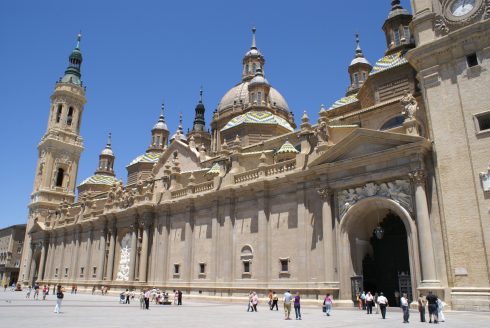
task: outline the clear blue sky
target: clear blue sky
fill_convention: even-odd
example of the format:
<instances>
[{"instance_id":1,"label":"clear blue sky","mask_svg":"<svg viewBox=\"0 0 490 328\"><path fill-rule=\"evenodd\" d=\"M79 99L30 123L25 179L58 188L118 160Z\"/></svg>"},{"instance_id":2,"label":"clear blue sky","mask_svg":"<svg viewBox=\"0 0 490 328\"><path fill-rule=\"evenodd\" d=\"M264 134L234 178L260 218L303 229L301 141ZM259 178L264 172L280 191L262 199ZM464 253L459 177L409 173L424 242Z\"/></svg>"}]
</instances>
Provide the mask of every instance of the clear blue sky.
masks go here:
<instances>
[{"instance_id":1,"label":"clear blue sky","mask_svg":"<svg viewBox=\"0 0 490 328\"><path fill-rule=\"evenodd\" d=\"M83 30L81 48L83 53L82 78L87 88L87 99L81 131L85 141L78 174L78 184L94 172L109 129L113 134L113 146L116 156L115 169L118 177L126 181L126 165L138 155L144 153L150 141L150 130L158 118L160 105L163 99L166 106L166 119L172 134L178 124L178 112L183 111L185 131L191 126L200 86L203 85L207 124L224 92L240 81L242 60L251 43L251 26L257 26L257 45L266 58L265 70L268 81L283 94L295 116L298 125L303 110L307 110L312 121L317 119L320 104L329 105L344 95L348 84L347 67L353 57L355 48L354 33L360 32L362 49L372 64L383 55L386 45L381 27L391 7L389 0L311 1L250 0L246 1L214 0L202 1L106 1L17 0L0 2L0 87L1 121L0 137L1 149L0 174L0 227L18 223L25 223L37 158L36 147L46 129L51 94L56 80L63 74L78 31ZM409 1L405 0L401 5L410 10Z\"/></svg>"}]
</instances>

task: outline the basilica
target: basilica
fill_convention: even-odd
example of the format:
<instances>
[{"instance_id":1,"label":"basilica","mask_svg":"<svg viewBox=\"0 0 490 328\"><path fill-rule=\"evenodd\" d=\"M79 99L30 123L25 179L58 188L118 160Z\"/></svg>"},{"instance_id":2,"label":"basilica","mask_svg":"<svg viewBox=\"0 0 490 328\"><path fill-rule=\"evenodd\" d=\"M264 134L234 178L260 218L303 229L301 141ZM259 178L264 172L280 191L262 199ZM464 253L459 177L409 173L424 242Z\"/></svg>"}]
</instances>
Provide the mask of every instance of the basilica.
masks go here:
<instances>
[{"instance_id":1,"label":"basilica","mask_svg":"<svg viewBox=\"0 0 490 328\"><path fill-rule=\"evenodd\" d=\"M358 36L352 60L346 71L351 81L337 102L320 109L318 122L311 122L306 111L296 123L285 97L268 82L266 56L259 49L253 28L251 47L244 55L239 82L224 94L207 126L202 96L197 104L192 128L185 134L182 124L171 134L166 124L163 104L158 120L148 133L149 147L128 164L126 184L115 174L111 135L102 151L94 174L76 185L78 165L84 145L80 130L86 97L81 77L82 55L79 38L63 77L56 83L49 108L48 127L40 142L19 281L25 283L77 285L79 289L106 286L112 291L155 287L166 290L179 289L188 297L222 300L245 299L251 289L263 296L271 289L280 292L288 289L300 291L306 303L320 303L326 293L333 294L337 305L352 306L357 294L363 291L384 292L392 305L403 292L413 299L432 290L455 310L490 310L490 55L490 0L411 0L412 13L395 0L387 3L387 18L382 24L387 49L372 63L364 56Z\"/></svg>"}]
</instances>

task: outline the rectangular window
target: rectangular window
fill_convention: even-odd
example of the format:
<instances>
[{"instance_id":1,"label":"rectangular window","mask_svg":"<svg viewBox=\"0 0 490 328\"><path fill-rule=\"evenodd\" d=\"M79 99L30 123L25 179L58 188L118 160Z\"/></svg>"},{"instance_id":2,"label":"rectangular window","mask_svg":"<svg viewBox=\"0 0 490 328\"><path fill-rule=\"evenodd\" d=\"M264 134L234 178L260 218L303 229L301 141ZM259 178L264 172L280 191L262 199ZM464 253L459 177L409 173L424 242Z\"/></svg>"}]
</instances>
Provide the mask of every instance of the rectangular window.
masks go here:
<instances>
[{"instance_id":1,"label":"rectangular window","mask_svg":"<svg viewBox=\"0 0 490 328\"><path fill-rule=\"evenodd\" d=\"M67 117L67 125L70 126L71 126L73 118L73 107L69 107L69 109Z\"/></svg>"},{"instance_id":2,"label":"rectangular window","mask_svg":"<svg viewBox=\"0 0 490 328\"><path fill-rule=\"evenodd\" d=\"M261 92L258 92L258 97L257 101L259 105L260 105L262 101L261 98Z\"/></svg>"},{"instance_id":3,"label":"rectangular window","mask_svg":"<svg viewBox=\"0 0 490 328\"><path fill-rule=\"evenodd\" d=\"M93 267L92 274L92 278L96 278L97 271L97 267Z\"/></svg>"},{"instance_id":4,"label":"rectangular window","mask_svg":"<svg viewBox=\"0 0 490 328\"><path fill-rule=\"evenodd\" d=\"M478 59L476 53L472 53L474 54L467 55L466 58L467 63L468 67L473 67L478 65Z\"/></svg>"},{"instance_id":5,"label":"rectangular window","mask_svg":"<svg viewBox=\"0 0 490 328\"><path fill-rule=\"evenodd\" d=\"M83 278L84 276L84 267L80 267L80 278Z\"/></svg>"},{"instance_id":6,"label":"rectangular window","mask_svg":"<svg viewBox=\"0 0 490 328\"><path fill-rule=\"evenodd\" d=\"M475 115L475 122L477 133L490 131L490 111L486 111L488 112L480 113Z\"/></svg>"},{"instance_id":7,"label":"rectangular window","mask_svg":"<svg viewBox=\"0 0 490 328\"><path fill-rule=\"evenodd\" d=\"M68 268L65 268L64 276L65 278L68 277Z\"/></svg>"},{"instance_id":8,"label":"rectangular window","mask_svg":"<svg viewBox=\"0 0 490 328\"><path fill-rule=\"evenodd\" d=\"M359 83L359 77L358 73L354 73L353 77L354 75L354 83L357 84Z\"/></svg>"},{"instance_id":9,"label":"rectangular window","mask_svg":"<svg viewBox=\"0 0 490 328\"><path fill-rule=\"evenodd\" d=\"M157 136L156 141L156 146L159 147L160 147L160 136Z\"/></svg>"},{"instance_id":10,"label":"rectangular window","mask_svg":"<svg viewBox=\"0 0 490 328\"><path fill-rule=\"evenodd\" d=\"M61 119L62 110L62 106L63 105L59 104L57 109L56 118L56 123L59 123Z\"/></svg>"},{"instance_id":11,"label":"rectangular window","mask_svg":"<svg viewBox=\"0 0 490 328\"><path fill-rule=\"evenodd\" d=\"M281 268L281 272L288 272L289 270L288 266L289 260L290 259L282 259L280 260Z\"/></svg>"},{"instance_id":12,"label":"rectangular window","mask_svg":"<svg viewBox=\"0 0 490 328\"><path fill-rule=\"evenodd\" d=\"M250 273L250 262L248 261L244 261L243 264L243 272L246 273Z\"/></svg>"},{"instance_id":13,"label":"rectangular window","mask_svg":"<svg viewBox=\"0 0 490 328\"><path fill-rule=\"evenodd\" d=\"M58 277L58 272L59 272L58 268L55 268L55 277Z\"/></svg>"},{"instance_id":14,"label":"rectangular window","mask_svg":"<svg viewBox=\"0 0 490 328\"><path fill-rule=\"evenodd\" d=\"M205 272L206 264L204 263L200 263L199 266L199 273L201 274L205 274Z\"/></svg>"},{"instance_id":15,"label":"rectangular window","mask_svg":"<svg viewBox=\"0 0 490 328\"><path fill-rule=\"evenodd\" d=\"M362 81L365 81L367 77L366 74L366 72L362 72Z\"/></svg>"},{"instance_id":16,"label":"rectangular window","mask_svg":"<svg viewBox=\"0 0 490 328\"><path fill-rule=\"evenodd\" d=\"M400 45L400 32L397 26L393 31L394 35L394 43L395 47Z\"/></svg>"},{"instance_id":17,"label":"rectangular window","mask_svg":"<svg viewBox=\"0 0 490 328\"><path fill-rule=\"evenodd\" d=\"M180 265L178 264L174 264L174 274L179 274L180 272Z\"/></svg>"},{"instance_id":18,"label":"rectangular window","mask_svg":"<svg viewBox=\"0 0 490 328\"><path fill-rule=\"evenodd\" d=\"M404 29L404 34L406 41L406 43L410 43L411 39L411 37L410 30L408 26L405 26Z\"/></svg>"},{"instance_id":19,"label":"rectangular window","mask_svg":"<svg viewBox=\"0 0 490 328\"><path fill-rule=\"evenodd\" d=\"M22 248L23 247L19 246L17 248L17 254L21 254L22 250Z\"/></svg>"}]
</instances>

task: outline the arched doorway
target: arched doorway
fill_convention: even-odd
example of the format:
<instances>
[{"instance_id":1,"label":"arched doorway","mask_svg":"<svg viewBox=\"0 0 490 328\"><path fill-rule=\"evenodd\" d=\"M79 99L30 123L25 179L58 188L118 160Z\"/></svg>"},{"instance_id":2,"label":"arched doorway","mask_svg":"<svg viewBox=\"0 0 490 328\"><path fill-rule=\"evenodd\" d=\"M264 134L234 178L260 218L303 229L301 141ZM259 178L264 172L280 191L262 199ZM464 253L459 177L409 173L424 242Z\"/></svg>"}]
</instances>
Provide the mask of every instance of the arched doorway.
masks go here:
<instances>
[{"instance_id":1,"label":"arched doorway","mask_svg":"<svg viewBox=\"0 0 490 328\"><path fill-rule=\"evenodd\" d=\"M416 277L419 276L417 262L418 262L416 232L415 225L408 212L395 201L381 197L371 197L359 201L348 210L341 219L338 231L338 257L340 270L339 275L341 286L341 298L355 300L356 294L363 291L382 292L389 300L390 305L395 306L399 304L399 294L406 292L409 296L414 295ZM380 226L383 233L376 235L375 230Z\"/></svg>"}]
</instances>

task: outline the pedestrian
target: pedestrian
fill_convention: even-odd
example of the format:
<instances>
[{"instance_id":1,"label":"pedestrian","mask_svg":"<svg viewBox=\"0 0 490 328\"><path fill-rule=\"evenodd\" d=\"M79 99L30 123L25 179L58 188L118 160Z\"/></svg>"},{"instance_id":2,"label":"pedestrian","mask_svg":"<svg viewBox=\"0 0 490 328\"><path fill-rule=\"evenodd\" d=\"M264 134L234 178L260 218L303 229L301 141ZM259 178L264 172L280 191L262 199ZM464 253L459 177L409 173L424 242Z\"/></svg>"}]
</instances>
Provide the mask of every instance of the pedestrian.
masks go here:
<instances>
[{"instance_id":1,"label":"pedestrian","mask_svg":"<svg viewBox=\"0 0 490 328\"><path fill-rule=\"evenodd\" d=\"M429 320L429 323L433 323L431 322L437 323L438 321L438 308L437 303L438 297L430 291L429 291L427 297L426 295L426 299L428 304Z\"/></svg>"},{"instance_id":2,"label":"pedestrian","mask_svg":"<svg viewBox=\"0 0 490 328\"><path fill-rule=\"evenodd\" d=\"M6 292L8 285L7 283L4 283L3 288L4 286L4 292Z\"/></svg>"},{"instance_id":3,"label":"pedestrian","mask_svg":"<svg viewBox=\"0 0 490 328\"><path fill-rule=\"evenodd\" d=\"M257 308L258 302L258 296L256 292L253 292L252 301L252 312L258 312Z\"/></svg>"},{"instance_id":4,"label":"pedestrian","mask_svg":"<svg viewBox=\"0 0 490 328\"><path fill-rule=\"evenodd\" d=\"M272 309L272 302L273 294L272 290L269 290L268 295L268 300L269 298L268 304L271 311Z\"/></svg>"},{"instance_id":5,"label":"pedestrian","mask_svg":"<svg viewBox=\"0 0 490 328\"><path fill-rule=\"evenodd\" d=\"M300 296L299 292L296 292L296 295L294 297L294 308L295 312L296 320L301 320L300 302Z\"/></svg>"},{"instance_id":6,"label":"pedestrian","mask_svg":"<svg viewBox=\"0 0 490 328\"><path fill-rule=\"evenodd\" d=\"M180 290L178 290L178 305L182 305L182 291Z\"/></svg>"},{"instance_id":7,"label":"pedestrian","mask_svg":"<svg viewBox=\"0 0 490 328\"><path fill-rule=\"evenodd\" d=\"M31 290L32 290L31 286L28 286L26 294L26 298L29 299L30 299Z\"/></svg>"},{"instance_id":8,"label":"pedestrian","mask_svg":"<svg viewBox=\"0 0 490 328\"><path fill-rule=\"evenodd\" d=\"M178 305L178 294L177 290L173 290L174 294L174 305Z\"/></svg>"},{"instance_id":9,"label":"pedestrian","mask_svg":"<svg viewBox=\"0 0 490 328\"><path fill-rule=\"evenodd\" d=\"M47 286L47 290L46 295L49 295L50 285L49 283Z\"/></svg>"},{"instance_id":10,"label":"pedestrian","mask_svg":"<svg viewBox=\"0 0 490 328\"><path fill-rule=\"evenodd\" d=\"M360 297L362 305L362 310L366 310L366 296L365 291L362 291L362 293Z\"/></svg>"},{"instance_id":11,"label":"pedestrian","mask_svg":"<svg viewBox=\"0 0 490 328\"><path fill-rule=\"evenodd\" d=\"M333 300L330 294L327 293L323 303L324 304L326 316L330 316L331 314L332 307L333 303Z\"/></svg>"},{"instance_id":12,"label":"pedestrian","mask_svg":"<svg viewBox=\"0 0 490 328\"><path fill-rule=\"evenodd\" d=\"M34 294L33 299L34 299L38 300L39 294L39 284L36 282L34 286Z\"/></svg>"},{"instance_id":13,"label":"pedestrian","mask_svg":"<svg viewBox=\"0 0 490 328\"><path fill-rule=\"evenodd\" d=\"M124 294L125 298L126 296L125 304L130 304L130 294L129 289L126 289L126 290Z\"/></svg>"},{"instance_id":14,"label":"pedestrian","mask_svg":"<svg viewBox=\"0 0 490 328\"><path fill-rule=\"evenodd\" d=\"M75 292L75 285L73 284L71 288L71 294L74 294Z\"/></svg>"},{"instance_id":15,"label":"pedestrian","mask_svg":"<svg viewBox=\"0 0 490 328\"><path fill-rule=\"evenodd\" d=\"M59 314L60 313L62 301L64 297L64 290L62 286L60 285L57 286L56 299L56 305L54 310L54 314L55 313Z\"/></svg>"},{"instance_id":16,"label":"pedestrian","mask_svg":"<svg viewBox=\"0 0 490 328\"><path fill-rule=\"evenodd\" d=\"M75 285L75 294L77 294L77 285Z\"/></svg>"},{"instance_id":17,"label":"pedestrian","mask_svg":"<svg viewBox=\"0 0 490 328\"><path fill-rule=\"evenodd\" d=\"M248 303L247 312L252 311L253 313L253 309L252 302L253 292L251 291L250 290L248 297Z\"/></svg>"},{"instance_id":18,"label":"pedestrian","mask_svg":"<svg viewBox=\"0 0 490 328\"><path fill-rule=\"evenodd\" d=\"M276 293L274 292L273 291L272 300L271 310L273 310L274 306L276 309L277 312L278 310L278 297Z\"/></svg>"},{"instance_id":19,"label":"pedestrian","mask_svg":"<svg viewBox=\"0 0 490 328\"><path fill-rule=\"evenodd\" d=\"M403 313L403 323L409 323L409 302L406 293L403 293L401 298L400 301L401 306Z\"/></svg>"},{"instance_id":20,"label":"pedestrian","mask_svg":"<svg viewBox=\"0 0 490 328\"><path fill-rule=\"evenodd\" d=\"M291 320L290 316L291 308L291 302L292 296L289 290L284 293L284 297L283 299L284 303L285 319L286 320Z\"/></svg>"},{"instance_id":21,"label":"pedestrian","mask_svg":"<svg viewBox=\"0 0 490 328\"><path fill-rule=\"evenodd\" d=\"M445 304L442 300L438 298L437 303L437 307L438 312L437 314L439 323L440 322L445 322L445 317L443 313L444 308Z\"/></svg>"},{"instance_id":22,"label":"pedestrian","mask_svg":"<svg viewBox=\"0 0 490 328\"><path fill-rule=\"evenodd\" d=\"M94 295L96 290L96 286L93 286L92 291L92 295Z\"/></svg>"},{"instance_id":23,"label":"pedestrian","mask_svg":"<svg viewBox=\"0 0 490 328\"><path fill-rule=\"evenodd\" d=\"M149 310L149 306L151 293L150 289L147 289L147 290L144 294L145 309L148 310Z\"/></svg>"},{"instance_id":24,"label":"pedestrian","mask_svg":"<svg viewBox=\"0 0 490 328\"><path fill-rule=\"evenodd\" d=\"M386 297L384 296L383 292L380 292L379 296L377 301L381 312L382 318L385 319L386 317L386 309L388 305L388 301Z\"/></svg>"},{"instance_id":25,"label":"pedestrian","mask_svg":"<svg viewBox=\"0 0 490 328\"><path fill-rule=\"evenodd\" d=\"M55 295L56 295L57 291L56 293L56 285L53 285L53 289L52 294Z\"/></svg>"},{"instance_id":26,"label":"pedestrian","mask_svg":"<svg viewBox=\"0 0 490 328\"><path fill-rule=\"evenodd\" d=\"M139 292L140 309L145 309L144 291L145 290L141 290L140 294Z\"/></svg>"},{"instance_id":27,"label":"pedestrian","mask_svg":"<svg viewBox=\"0 0 490 328\"><path fill-rule=\"evenodd\" d=\"M366 306L367 312L367 314L372 314L372 310L374 299L373 295L372 295L369 290L365 297Z\"/></svg>"},{"instance_id":28,"label":"pedestrian","mask_svg":"<svg viewBox=\"0 0 490 328\"><path fill-rule=\"evenodd\" d=\"M375 314L379 314L379 308L377 300L378 302L378 293L376 292L374 296L374 302L375 310L376 308Z\"/></svg>"},{"instance_id":29,"label":"pedestrian","mask_svg":"<svg viewBox=\"0 0 490 328\"><path fill-rule=\"evenodd\" d=\"M420 315L420 320L421 322L425 322L425 310L427 302L427 301L423 294L420 294L419 298L418 299L418 308Z\"/></svg>"},{"instance_id":30,"label":"pedestrian","mask_svg":"<svg viewBox=\"0 0 490 328\"><path fill-rule=\"evenodd\" d=\"M42 292L43 294L43 300L46 300L47 292L47 286L45 285L44 284Z\"/></svg>"}]
</instances>

